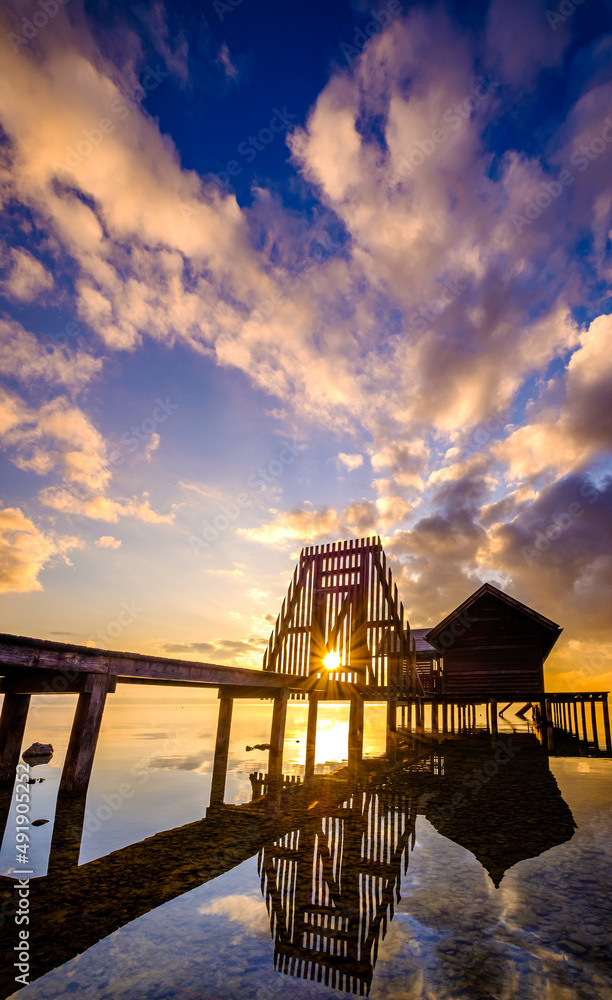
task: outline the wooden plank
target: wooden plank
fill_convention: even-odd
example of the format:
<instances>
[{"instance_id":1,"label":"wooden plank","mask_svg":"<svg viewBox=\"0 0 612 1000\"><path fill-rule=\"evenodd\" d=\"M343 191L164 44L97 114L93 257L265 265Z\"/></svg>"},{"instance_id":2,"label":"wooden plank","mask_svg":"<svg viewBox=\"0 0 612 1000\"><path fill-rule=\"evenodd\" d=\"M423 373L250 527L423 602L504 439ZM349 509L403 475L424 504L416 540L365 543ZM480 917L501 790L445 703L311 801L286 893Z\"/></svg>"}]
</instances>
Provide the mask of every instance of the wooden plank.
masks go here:
<instances>
[{"instance_id":1,"label":"wooden plank","mask_svg":"<svg viewBox=\"0 0 612 1000\"><path fill-rule=\"evenodd\" d=\"M94 649L3 634L0 638L0 674L7 677L23 671L64 673L70 679L74 673L117 675L121 683L128 678L195 682L203 686L217 687L224 684L279 688L291 683L292 677L267 671L161 657L152 657L142 654Z\"/></svg>"}]
</instances>

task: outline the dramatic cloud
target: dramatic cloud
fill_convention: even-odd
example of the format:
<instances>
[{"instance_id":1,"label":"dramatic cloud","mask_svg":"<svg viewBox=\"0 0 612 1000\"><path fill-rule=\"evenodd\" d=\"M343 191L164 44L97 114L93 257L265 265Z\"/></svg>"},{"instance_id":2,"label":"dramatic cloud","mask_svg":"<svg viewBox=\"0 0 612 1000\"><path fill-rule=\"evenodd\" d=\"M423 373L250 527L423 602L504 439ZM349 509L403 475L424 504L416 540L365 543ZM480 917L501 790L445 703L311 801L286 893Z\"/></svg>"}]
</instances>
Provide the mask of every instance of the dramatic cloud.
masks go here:
<instances>
[{"instance_id":1,"label":"dramatic cloud","mask_svg":"<svg viewBox=\"0 0 612 1000\"><path fill-rule=\"evenodd\" d=\"M65 554L71 549L82 547L82 543L76 538L68 536L59 536L52 532L43 532L18 508L0 509L0 592L15 592L24 593L43 589L38 577L47 564L56 557L69 562Z\"/></svg>"}]
</instances>

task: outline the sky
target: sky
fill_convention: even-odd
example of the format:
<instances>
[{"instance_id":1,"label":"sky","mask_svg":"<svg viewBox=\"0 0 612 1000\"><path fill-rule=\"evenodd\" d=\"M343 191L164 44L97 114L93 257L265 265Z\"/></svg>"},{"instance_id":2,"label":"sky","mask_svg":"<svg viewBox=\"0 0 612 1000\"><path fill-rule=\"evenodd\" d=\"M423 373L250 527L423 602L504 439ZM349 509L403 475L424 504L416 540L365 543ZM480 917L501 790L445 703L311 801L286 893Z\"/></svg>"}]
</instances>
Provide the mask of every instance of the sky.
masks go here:
<instances>
[{"instance_id":1,"label":"sky","mask_svg":"<svg viewBox=\"0 0 612 1000\"><path fill-rule=\"evenodd\" d=\"M126 4L76 0L7 0L0 16L0 368L0 629L4 632L162 655L257 667L302 545L380 534L412 627L432 626L487 580L564 626L546 669L550 689L612 689L612 256L612 5L602 0L500 0L460 3L246 0Z\"/></svg>"}]
</instances>

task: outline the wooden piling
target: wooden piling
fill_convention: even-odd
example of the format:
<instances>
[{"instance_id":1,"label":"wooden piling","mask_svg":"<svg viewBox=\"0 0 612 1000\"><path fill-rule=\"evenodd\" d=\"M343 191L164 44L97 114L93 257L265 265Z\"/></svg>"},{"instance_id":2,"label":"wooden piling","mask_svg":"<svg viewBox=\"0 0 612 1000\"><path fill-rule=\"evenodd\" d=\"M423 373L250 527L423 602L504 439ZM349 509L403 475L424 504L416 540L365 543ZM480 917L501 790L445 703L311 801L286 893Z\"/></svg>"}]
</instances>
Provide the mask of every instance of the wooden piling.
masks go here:
<instances>
[{"instance_id":1,"label":"wooden piling","mask_svg":"<svg viewBox=\"0 0 612 1000\"><path fill-rule=\"evenodd\" d=\"M222 693L219 700L219 713L218 718L215 751L211 784L210 805L222 805L224 798L231 730L231 726L234 698Z\"/></svg>"},{"instance_id":2,"label":"wooden piling","mask_svg":"<svg viewBox=\"0 0 612 1000\"><path fill-rule=\"evenodd\" d=\"M602 701L604 728L606 744L606 748L608 752L612 751L612 744L610 727L609 710L607 695Z\"/></svg>"},{"instance_id":3,"label":"wooden piling","mask_svg":"<svg viewBox=\"0 0 612 1000\"><path fill-rule=\"evenodd\" d=\"M498 734L498 726L497 705L497 701L493 699L490 699L489 704L490 708L491 722L491 731L492 735L497 736Z\"/></svg>"},{"instance_id":4,"label":"wooden piling","mask_svg":"<svg viewBox=\"0 0 612 1000\"><path fill-rule=\"evenodd\" d=\"M284 688L274 697L270 742L270 747L268 763L268 770L270 782L274 785L279 786L282 779L282 771L283 749L285 733L288 697L289 693L288 688Z\"/></svg>"},{"instance_id":5,"label":"wooden piling","mask_svg":"<svg viewBox=\"0 0 612 1000\"><path fill-rule=\"evenodd\" d=\"M362 697L358 694L354 694L351 698L350 705L348 751L348 763L349 769L355 772L361 763L363 750L363 732L364 702Z\"/></svg>"},{"instance_id":6,"label":"wooden piling","mask_svg":"<svg viewBox=\"0 0 612 1000\"><path fill-rule=\"evenodd\" d=\"M16 774L16 768L19 760L31 697L29 694L19 694L5 693L4 700L0 717L0 786L12 787Z\"/></svg>"},{"instance_id":7,"label":"wooden piling","mask_svg":"<svg viewBox=\"0 0 612 1000\"><path fill-rule=\"evenodd\" d=\"M593 735L593 741L596 747L598 746L597 721L596 720L596 709L595 700L591 698L590 706L591 704L591 716Z\"/></svg>"},{"instance_id":8,"label":"wooden piling","mask_svg":"<svg viewBox=\"0 0 612 1000\"><path fill-rule=\"evenodd\" d=\"M312 693L309 695L307 728L306 751L306 760L305 771L306 777L310 777L314 774L317 724L318 705L319 699L316 694Z\"/></svg>"},{"instance_id":9,"label":"wooden piling","mask_svg":"<svg viewBox=\"0 0 612 1000\"><path fill-rule=\"evenodd\" d=\"M109 674L89 674L83 691L79 695L69 741L68 748L59 787L59 795L69 794L82 795L86 793L91 775L100 727L109 685Z\"/></svg>"}]
</instances>

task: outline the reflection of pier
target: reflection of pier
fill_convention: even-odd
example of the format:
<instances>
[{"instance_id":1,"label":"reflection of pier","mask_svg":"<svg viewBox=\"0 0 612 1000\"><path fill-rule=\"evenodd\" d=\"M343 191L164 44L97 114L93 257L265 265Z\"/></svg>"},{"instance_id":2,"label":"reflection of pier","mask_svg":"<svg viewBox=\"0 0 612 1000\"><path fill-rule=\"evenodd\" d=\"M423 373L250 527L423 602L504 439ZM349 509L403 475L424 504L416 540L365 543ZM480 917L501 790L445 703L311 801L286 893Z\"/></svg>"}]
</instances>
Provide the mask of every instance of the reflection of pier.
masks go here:
<instances>
[{"instance_id":1,"label":"reflection of pier","mask_svg":"<svg viewBox=\"0 0 612 1000\"><path fill-rule=\"evenodd\" d=\"M477 738L427 749L422 740L418 757L411 749L366 764L352 778L347 769L328 777L313 777L302 783L287 779L270 787L263 775L253 775L253 802L238 806L211 803L204 819L155 836L80 866L78 862L86 799L65 796L58 801L47 877L30 880L30 910L37 915L30 927L32 980L72 958L128 922L226 872L257 854L262 884L270 915L277 969L287 974L314 979L348 992L368 992L380 943L398 903L417 813L425 816L442 834L474 852L497 886L507 868L571 838L575 824L548 767L547 753L533 735L512 735L514 754L508 754L506 737L494 751L487 733ZM5 961L0 996L14 992L12 965L18 930L12 918L15 911L15 879L0 877L0 900L6 923L1 954Z\"/></svg>"},{"instance_id":2,"label":"reflection of pier","mask_svg":"<svg viewBox=\"0 0 612 1000\"><path fill-rule=\"evenodd\" d=\"M275 944L275 966L280 972L323 983L331 988L362 995L369 993L380 941L393 917L395 902L399 902L402 867L407 870L409 842L415 837L416 800L411 796L355 791L351 796L320 816L308 819L260 852L259 869Z\"/></svg>"}]
</instances>

